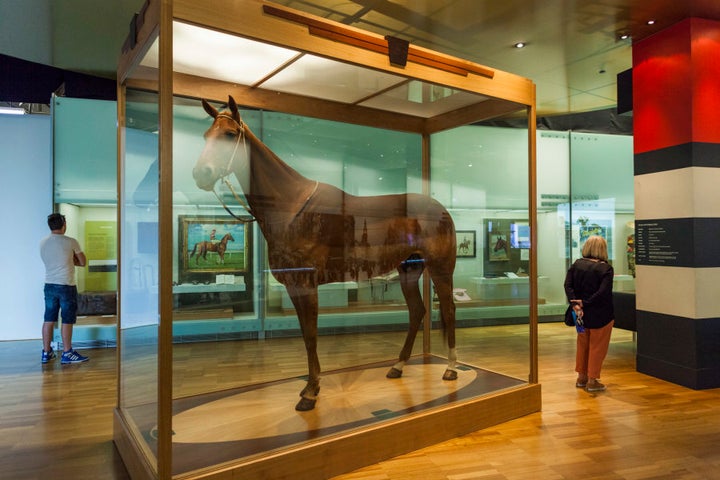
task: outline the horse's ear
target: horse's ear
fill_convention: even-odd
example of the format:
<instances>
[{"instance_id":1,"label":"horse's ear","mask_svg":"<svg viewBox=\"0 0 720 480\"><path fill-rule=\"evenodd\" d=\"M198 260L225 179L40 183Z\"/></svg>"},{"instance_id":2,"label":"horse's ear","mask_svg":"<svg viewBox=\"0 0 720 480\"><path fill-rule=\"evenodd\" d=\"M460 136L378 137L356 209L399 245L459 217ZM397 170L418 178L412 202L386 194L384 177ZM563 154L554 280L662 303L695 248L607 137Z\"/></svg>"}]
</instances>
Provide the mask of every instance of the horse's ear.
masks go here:
<instances>
[{"instance_id":1,"label":"horse's ear","mask_svg":"<svg viewBox=\"0 0 720 480\"><path fill-rule=\"evenodd\" d=\"M201 99L201 102L204 109L211 117L216 118L218 114L218 111L204 99Z\"/></svg>"},{"instance_id":2,"label":"horse's ear","mask_svg":"<svg viewBox=\"0 0 720 480\"><path fill-rule=\"evenodd\" d=\"M232 117L236 122L241 123L240 120L239 110L236 102L233 97L229 95L228 100L228 105L232 114Z\"/></svg>"}]
</instances>

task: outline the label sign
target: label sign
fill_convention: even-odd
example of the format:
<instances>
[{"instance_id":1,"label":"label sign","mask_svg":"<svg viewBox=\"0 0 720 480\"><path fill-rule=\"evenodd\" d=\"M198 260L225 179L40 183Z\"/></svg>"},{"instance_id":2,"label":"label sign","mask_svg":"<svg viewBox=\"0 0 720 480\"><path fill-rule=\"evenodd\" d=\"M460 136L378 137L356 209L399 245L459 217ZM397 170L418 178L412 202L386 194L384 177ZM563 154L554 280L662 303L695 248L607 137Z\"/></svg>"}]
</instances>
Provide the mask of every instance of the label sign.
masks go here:
<instances>
[{"instance_id":1,"label":"label sign","mask_svg":"<svg viewBox=\"0 0 720 480\"><path fill-rule=\"evenodd\" d=\"M649 265L703 268L720 266L718 234L720 230L720 219L714 218L681 218L675 219L635 220L635 259L637 265Z\"/></svg>"}]
</instances>

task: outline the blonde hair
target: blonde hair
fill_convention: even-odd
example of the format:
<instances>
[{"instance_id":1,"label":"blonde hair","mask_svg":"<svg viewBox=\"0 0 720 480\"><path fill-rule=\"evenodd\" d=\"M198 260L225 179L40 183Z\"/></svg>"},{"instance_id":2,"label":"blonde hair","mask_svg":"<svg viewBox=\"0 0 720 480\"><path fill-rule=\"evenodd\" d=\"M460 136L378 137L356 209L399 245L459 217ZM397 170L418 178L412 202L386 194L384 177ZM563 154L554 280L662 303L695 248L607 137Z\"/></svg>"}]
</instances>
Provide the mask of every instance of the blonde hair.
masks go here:
<instances>
[{"instance_id":1,"label":"blonde hair","mask_svg":"<svg viewBox=\"0 0 720 480\"><path fill-rule=\"evenodd\" d=\"M606 240L602 237L597 235L593 235L588 238L582 248L582 256L585 258L593 258L604 261L608 261L608 252Z\"/></svg>"}]
</instances>

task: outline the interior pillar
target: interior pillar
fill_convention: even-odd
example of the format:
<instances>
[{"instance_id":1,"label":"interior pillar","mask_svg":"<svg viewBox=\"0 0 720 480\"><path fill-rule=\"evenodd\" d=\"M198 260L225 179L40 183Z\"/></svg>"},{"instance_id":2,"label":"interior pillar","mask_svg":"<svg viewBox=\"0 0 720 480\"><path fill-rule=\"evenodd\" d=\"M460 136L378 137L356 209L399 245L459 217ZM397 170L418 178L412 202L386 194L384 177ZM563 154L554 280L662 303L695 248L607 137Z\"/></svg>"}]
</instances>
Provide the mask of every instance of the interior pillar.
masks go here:
<instances>
[{"instance_id":1,"label":"interior pillar","mask_svg":"<svg viewBox=\"0 0 720 480\"><path fill-rule=\"evenodd\" d=\"M695 389L720 387L720 22L696 18L689 18L633 45L634 174L636 221L637 371Z\"/></svg>"}]
</instances>

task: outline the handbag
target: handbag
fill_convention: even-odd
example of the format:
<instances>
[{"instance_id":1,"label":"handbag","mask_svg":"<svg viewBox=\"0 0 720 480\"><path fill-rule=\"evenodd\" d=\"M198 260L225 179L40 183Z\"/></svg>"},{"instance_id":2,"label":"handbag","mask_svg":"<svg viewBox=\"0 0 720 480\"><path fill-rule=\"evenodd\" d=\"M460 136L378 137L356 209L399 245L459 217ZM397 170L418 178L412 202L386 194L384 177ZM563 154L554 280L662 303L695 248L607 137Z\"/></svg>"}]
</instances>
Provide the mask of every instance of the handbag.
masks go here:
<instances>
[{"instance_id":1,"label":"handbag","mask_svg":"<svg viewBox=\"0 0 720 480\"><path fill-rule=\"evenodd\" d=\"M566 311L564 321L565 325L570 326L575 326L578 333L583 333L585 330L582 319L578 319L573 309L573 305L571 303Z\"/></svg>"},{"instance_id":2,"label":"handbag","mask_svg":"<svg viewBox=\"0 0 720 480\"><path fill-rule=\"evenodd\" d=\"M573 308L572 304L570 305L569 305L565 313L564 320L565 325L570 327L575 326L575 321L573 315Z\"/></svg>"}]
</instances>

